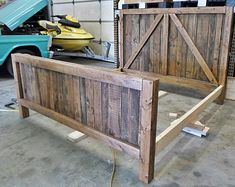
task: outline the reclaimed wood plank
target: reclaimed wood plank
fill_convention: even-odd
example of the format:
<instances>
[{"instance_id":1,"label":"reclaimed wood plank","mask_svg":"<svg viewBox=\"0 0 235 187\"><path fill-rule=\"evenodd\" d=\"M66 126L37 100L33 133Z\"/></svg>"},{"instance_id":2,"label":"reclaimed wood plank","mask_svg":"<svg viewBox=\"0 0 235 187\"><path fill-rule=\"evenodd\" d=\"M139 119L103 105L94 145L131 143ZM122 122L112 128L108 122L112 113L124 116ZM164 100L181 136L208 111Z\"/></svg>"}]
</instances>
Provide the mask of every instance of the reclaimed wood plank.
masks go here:
<instances>
[{"instance_id":1,"label":"reclaimed wood plank","mask_svg":"<svg viewBox=\"0 0 235 187\"><path fill-rule=\"evenodd\" d=\"M196 60L193 54L187 45L187 58L186 69L186 73L185 78L189 78L192 79L196 77L197 73L197 68L195 67L199 67L199 65ZM189 35L194 43L197 41L197 28L198 22L197 15L195 14L193 15L189 15L189 23L187 31Z\"/></svg>"},{"instance_id":2,"label":"reclaimed wood plank","mask_svg":"<svg viewBox=\"0 0 235 187\"><path fill-rule=\"evenodd\" d=\"M98 81L102 80L102 82L109 83L119 86L129 87L133 89L141 90L142 80L141 78L128 75L123 76L123 73L121 72L116 71L112 71L112 69L105 68L89 67L84 65L76 64L68 62L51 59L48 59L29 55L23 54L12 54L16 56L19 61L24 64L28 64L31 65L36 68L40 68L71 75L78 76L92 80L96 80Z\"/></svg>"},{"instance_id":3,"label":"reclaimed wood plank","mask_svg":"<svg viewBox=\"0 0 235 187\"><path fill-rule=\"evenodd\" d=\"M12 63L14 75L15 82L16 82L17 97L18 101L20 99L24 99L23 86L22 87L21 71L19 63L18 63L16 58L13 55L12 57L12 61L13 61ZM18 104L19 108L19 114L21 118L25 118L29 117L29 109L21 104L21 103Z\"/></svg>"},{"instance_id":4,"label":"reclaimed wood plank","mask_svg":"<svg viewBox=\"0 0 235 187\"><path fill-rule=\"evenodd\" d=\"M81 100L80 89L81 91L80 84L80 77L74 76L73 75L72 82L72 87L74 94L73 100L74 104L73 103L74 107L74 115L73 119L74 119L79 122L82 123L82 117Z\"/></svg>"},{"instance_id":5,"label":"reclaimed wood plank","mask_svg":"<svg viewBox=\"0 0 235 187\"><path fill-rule=\"evenodd\" d=\"M216 79L207 65L204 59L193 42L189 36L187 32L183 26L182 25L178 18L173 14L170 15L170 16L173 21L176 25L183 38L184 38L189 47L193 53L201 67L207 76L208 80L214 83L218 84L217 80Z\"/></svg>"},{"instance_id":6,"label":"reclaimed wood plank","mask_svg":"<svg viewBox=\"0 0 235 187\"><path fill-rule=\"evenodd\" d=\"M214 75L217 77L218 77L219 65L219 59L220 53L219 55L220 51L221 41L220 37L221 38L223 22L223 15L219 14L217 15L216 15L215 32L214 42L215 42L214 46L213 59L213 63L212 67Z\"/></svg>"},{"instance_id":7,"label":"reclaimed wood plank","mask_svg":"<svg viewBox=\"0 0 235 187\"><path fill-rule=\"evenodd\" d=\"M208 45L208 41L210 37L210 28L209 24L210 24L209 16L205 14L206 15L202 14L203 15L198 16L199 21L198 22L201 20L201 26L197 28L199 32L197 34L197 47L200 52L200 53L205 61L210 71L212 72L211 68L210 67L210 63L211 62L207 61L207 53L209 50ZM202 67L200 67L198 75L198 79L201 80L207 81L208 80L205 72ZM206 49L205 51L205 47L206 45ZM214 76L216 80L217 80L215 76ZM212 74L214 75L213 72Z\"/></svg>"},{"instance_id":8,"label":"reclaimed wood plank","mask_svg":"<svg viewBox=\"0 0 235 187\"><path fill-rule=\"evenodd\" d=\"M102 95L101 101L102 99L101 103L102 107L101 105L102 111L102 132L107 133L108 133L108 126L109 120L108 122L109 116L109 110L108 112L109 106L109 84L105 83L100 83L102 84L101 87L101 97Z\"/></svg>"},{"instance_id":9,"label":"reclaimed wood plank","mask_svg":"<svg viewBox=\"0 0 235 187\"><path fill-rule=\"evenodd\" d=\"M184 42L182 37L179 32L178 30L178 33L176 41L177 42L176 45L176 52L175 50L176 56L176 75L177 77L181 77L181 72L183 68L182 56L183 50L182 51L183 42ZM183 26L183 21L184 15L178 15L178 18L182 24Z\"/></svg>"},{"instance_id":10,"label":"reclaimed wood plank","mask_svg":"<svg viewBox=\"0 0 235 187\"><path fill-rule=\"evenodd\" d=\"M169 32L169 46L168 63L167 67L168 65L168 70L167 74L172 76L176 76L176 57L177 45L177 41L178 33L177 28L171 19L170 21L169 19L170 24L169 25L170 29L169 27L170 34Z\"/></svg>"},{"instance_id":11,"label":"reclaimed wood plank","mask_svg":"<svg viewBox=\"0 0 235 187\"><path fill-rule=\"evenodd\" d=\"M127 61L127 62L124 67L125 68L129 68L133 62L136 58L137 56L140 52L143 47L148 40L151 35L155 29L156 27L159 23L161 21L162 15L158 15L155 19L153 23L152 23L150 27L143 37L143 38L140 42L138 46L135 50L131 56Z\"/></svg>"},{"instance_id":12,"label":"reclaimed wood plank","mask_svg":"<svg viewBox=\"0 0 235 187\"><path fill-rule=\"evenodd\" d=\"M81 115L82 121L82 123L86 125L87 125L87 108L86 93L86 85L85 78L81 78L80 76L80 95L81 109L82 117Z\"/></svg>"},{"instance_id":13,"label":"reclaimed wood plank","mask_svg":"<svg viewBox=\"0 0 235 187\"><path fill-rule=\"evenodd\" d=\"M132 24L131 31L132 29L131 36L131 49L132 49L129 56L130 57L131 55L138 46L140 41L140 27L136 27L134 26L136 25L140 25L140 16L138 15L133 16L132 14ZM132 63L130 67L132 69L139 69L140 61L139 57L137 55L136 58L134 60L135 63ZM135 27L135 28L134 30L133 27ZM129 59L128 57L127 59Z\"/></svg>"},{"instance_id":14,"label":"reclaimed wood plank","mask_svg":"<svg viewBox=\"0 0 235 187\"><path fill-rule=\"evenodd\" d=\"M129 99L128 94L129 96L129 89L124 87L122 88L121 97L121 121L120 121L121 123L120 128L121 126L120 132L121 130L121 139L124 141L128 141L129 136L128 135L128 122L129 124L128 118L129 114L130 116L128 108Z\"/></svg>"},{"instance_id":15,"label":"reclaimed wood plank","mask_svg":"<svg viewBox=\"0 0 235 187\"><path fill-rule=\"evenodd\" d=\"M109 136L95 130L94 129L84 125L64 115L32 102L28 101L24 99L20 99L19 102L22 106L29 108L36 111L57 121L83 133L102 141L108 145L118 150L126 153L135 157L135 158L139 158L139 149L136 147L125 142L125 143L121 141Z\"/></svg>"},{"instance_id":16,"label":"reclaimed wood plank","mask_svg":"<svg viewBox=\"0 0 235 187\"><path fill-rule=\"evenodd\" d=\"M125 69L125 71L131 74L132 73L134 74L132 75L137 75L148 78L155 77L159 79L160 79L161 83L167 83L165 84L175 85L188 88L200 90L206 93L208 93L214 90L217 86L217 84L214 84L203 81L193 79L189 79L181 77L170 76L166 76L159 74L148 72L140 72L128 69Z\"/></svg>"},{"instance_id":17,"label":"reclaimed wood plank","mask_svg":"<svg viewBox=\"0 0 235 187\"><path fill-rule=\"evenodd\" d=\"M169 31L169 16L168 14L164 14L163 29L163 38L162 36L163 41L162 46L162 73L163 75L167 75L167 66L168 60L167 62L168 58L168 47Z\"/></svg>"},{"instance_id":18,"label":"reclaimed wood plank","mask_svg":"<svg viewBox=\"0 0 235 187\"><path fill-rule=\"evenodd\" d=\"M182 66L180 73L180 77L186 77L186 73L187 61L187 51L188 53L187 49L188 49L186 42L182 39L181 56L181 68ZM186 15L182 17L182 23L184 27L188 29L188 19L189 15Z\"/></svg>"},{"instance_id":19,"label":"reclaimed wood plank","mask_svg":"<svg viewBox=\"0 0 235 187\"><path fill-rule=\"evenodd\" d=\"M139 116L140 110L139 112L140 106L140 100L139 102L140 95L139 91L130 89L128 93L128 112L129 116L128 123L128 129L125 130L128 130L128 136L129 142L135 145L138 145L139 120Z\"/></svg>"},{"instance_id":20,"label":"reclaimed wood plank","mask_svg":"<svg viewBox=\"0 0 235 187\"><path fill-rule=\"evenodd\" d=\"M226 12L226 8L224 7L183 7L181 8L157 8L139 9L124 9L120 11L125 15L126 14L132 15L149 14L216 14L225 14Z\"/></svg>"},{"instance_id":21,"label":"reclaimed wood plank","mask_svg":"<svg viewBox=\"0 0 235 187\"><path fill-rule=\"evenodd\" d=\"M139 59L140 63L139 68L135 68L138 70L147 71L149 71L150 58L150 39L148 40L144 46L141 51L139 55ZM143 40L143 38L148 29L149 29L150 25L150 16L148 15L141 15L140 18L140 24L139 22L140 28L140 40ZM136 63L135 61L134 63ZM133 64L132 65L133 67Z\"/></svg>"},{"instance_id":22,"label":"reclaimed wood plank","mask_svg":"<svg viewBox=\"0 0 235 187\"><path fill-rule=\"evenodd\" d=\"M95 81L94 82L94 128L102 132L103 127L102 126L102 107L101 100L102 102L101 98L102 96L101 93L102 95L101 88L101 82Z\"/></svg>"},{"instance_id":23,"label":"reclaimed wood plank","mask_svg":"<svg viewBox=\"0 0 235 187\"><path fill-rule=\"evenodd\" d=\"M154 175L154 171L155 149L156 130L157 116L157 111L158 89L158 81L153 81L155 82L144 80L143 81L143 85L141 104L141 109L140 138L141 136L140 143L140 153L139 176L140 180L146 183L148 183L153 179Z\"/></svg>"},{"instance_id":24,"label":"reclaimed wood plank","mask_svg":"<svg viewBox=\"0 0 235 187\"><path fill-rule=\"evenodd\" d=\"M117 138L120 138L121 130L120 126L121 118L121 87L109 84L109 104L108 113L109 111L108 119L108 123L109 135L113 136Z\"/></svg>"},{"instance_id":25,"label":"reclaimed wood plank","mask_svg":"<svg viewBox=\"0 0 235 187\"><path fill-rule=\"evenodd\" d=\"M95 123L94 125L95 121L94 108L94 81L87 79L85 79L85 83L86 97L87 114L87 125L93 128L95 128Z\"/></svg>"}]
</instances>

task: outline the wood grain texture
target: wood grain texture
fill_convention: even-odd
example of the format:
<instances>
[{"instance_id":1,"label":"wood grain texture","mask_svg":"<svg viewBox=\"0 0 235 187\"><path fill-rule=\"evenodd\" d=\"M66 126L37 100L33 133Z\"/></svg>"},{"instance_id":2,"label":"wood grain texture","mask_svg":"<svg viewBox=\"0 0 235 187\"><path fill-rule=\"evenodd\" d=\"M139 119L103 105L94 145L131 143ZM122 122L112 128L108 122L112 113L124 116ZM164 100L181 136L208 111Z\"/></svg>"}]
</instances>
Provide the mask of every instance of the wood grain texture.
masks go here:
<instances>
[{"instance_id":1,"label":"wood grain texture","mask_svg":"<svg viewBox=\"0 0 235 187\"><path fill-rule=\"evenodd\" d=\"M210 70L206 62L202 56L193 42L189 36L187 32L184 28L182 24L176 16L177 15L171 14L173 15L170 15L173 21L176 25L180 33L185 40L195 57L203 70L207 76L210 82L217 84L217 81L213 74ZM179 47L178 49L181 47L179 46L177 47ZM204 26L203 28L205 28ZM204 41L203 39L202 41Z\"/></svg>"},{"instance_id":2,"label":"wood grain texture","mask_svg":"<svg viewBox=\"0 0 235 187\"><path fill-rule=\"evenodd\" d=\"M124 140L134 145L138 145L139 112L140 91L101 82L79 77L69 75L58 72L54 72L50 75L50 71L39 68L34 68L34 74L31 70L32 66L25 66L24 69L28 73L29 79L24 79L21 83L30 85L25 89L31 92L27 91L28 97L26 97L28 101L34 102L44 107L49 108L59 113L76 120L81 123L102 132L119 139ZM127 126L128 130L121 127L121 122L125 116L122 119L121 113L122 103L126 105L127 111L126 115L128 125L123 126ZM48 88L52 84L49 79L46 80L37 78L33 75L48 77L51 75L51 81L53 81L53 87L51 92ZM50 102L55 104L52 108L50 106ZM125 89L127 89L127 95L125 95ZM50 97L50 92L54 97ZM126 133L129 135L126 137ZM30 83L27 81L30 80Z\"/></svg>"},{"instance_id":3,"label":"wood grain texture","mask_svg":"<svg viewBox=\"0 0 235 187\"><path fill-rule=\"evenodd\" d=\"M205 82L208 86L208 93L211 91L210 84L217 86L220 84L225 85L227 70L228 49L230 41L232 17L232 7L216 7L190 8L175 8L167 9L163 8L153 9L135 9L121 10L122 17L121 24L122 26L120 36L124 35L122 42L124 47L132 49L120 51L123 53L123 67L127 69L131 61L131 69L156 73L160 75L177 77L176 79L182 78L188 81L188 88L191 84L192 89L199 89L192 86L192 81L196 80ZM148 37L148 42L143 43L137 47L133 45L130 42L129 38L135 30L140 28L140 39L143 40L144 32L147 33L146 26L149 27L151 22L153 26L152 18L160 15L164 15L164 18L159 22L154 30ZM140 21L136 21L134 26L129 24L131 19L135 16L137 16ZM135 62L135 58L141 60ZM134 65L139 63L141 65Z\"/></svg>"},{"instance_id":4,"label":"wood grain texture","mask_svg":"<svg viewBox=\"0 0 235 187\"><path fill-rule=\"evenodd\" d=\"M90 79L85 77L78 76L60 72L60 69L53 70L53 63L51 68L47 63L47 59L39 58L35 58L44 63L45 69L38 67L33 58L29 56L19 55L21 57L16 61L22 61L21 67L20 81L22 85L22 92L20 97L49 109L73 119L98 131L136 146L139 146L139 140L138 136L140 119L139 120L140 110L140 93L142 89L142 78L136 78L141 77L134 74L123 72L122 73L110 71L110 77L116 74L121 77L125 77L123 80L129 81L129 76L141 82L141 90L133 89L133 86L127 87L126 83L124 83L125 87L114 84L106 83L113 81L111 80L107 81ZM158 80L155 78L150 78L150 80ZM16 58L19 56L15 54ZM27 74L23 72L28 72Z\"/></svg>"},{"instance_id":5,"label":"wood grain texture","mask_svg":"<svg viewBox=\"0 0 235 187\"><path fill-rule=\"evenodd\" d=\"M155 149L156 128L157 118L157 105L156 105L158 98L158 82L152 82L145 80L143 80L143 89L141 103L141 116L140 137L141 137L140 142L140 169L139 178L146 183L148 183L153 179L154 175L154 171Z\"/></svg>"},{"instance_id":6,"label":"wood grain texture","mask_svg":"<svg viewBox=\"0 0 235 187\"><path fill-rule=\"evenodd\" d=\"M146 183L150 182L153 178L154 174L154 166L156 129L157 107L158 102L157 98L159 81L156 76L140 75L137 73L123 71L95 70L86 66L87 76L81 71L85 68L78 65L71 65L63 65L59 62L42 58L25 55L14 54L13 58L14 70L17 85L19 106L22 107L20 113L21 117L27 117L29 108L36 111L65 125L104 142L114 148L134 156L140 160L140 180ZM101 72L104 76L93 73L97 73ZM73 72L71 66L75 69ZM135 80L133 83L130 79Z\"/></svg>"},{"instance_id":7,"label":"wood grain texture","mask_svg":"<svg viewBox=\"0 0 235 187\"><path fill-rule=\"evenodd\" d=\"M223 73L224 72L228 73L227 72L229 56L229 52L231 41L232 33L233 15L234 17L233 7L226 7L226 14L224 26L222 44L221 51L220 62L222 62L218 65L220 66L219 71L219 83L224 86L224 89L223 89L221 94L218 99L218 103L221 104L223 104L225 97L226 84L227 78L227 74Z\"/></svg>"},{"instance_id":8,"label":"wood grain texture","mask_svg":"<svg viewBox=\"0 0 235 187\"><path fill-rule=\"evenodd\" d=\"M98 131L94 130L94 129L84 125L75 120L72 119L64 115L47 108L24 99L20 99L19 102L21 105L36 111L46 116L70 127L83 133L102 141L112 147L120 151L122 151L128 154L137 158L139 158L139 148L127 143L128 142L123 142Z\"/></svg>"},{"instance_id":9,"label":"wood grain texture","mask_svg":"<svg viewBox=\"0 0 235 187\"><path fill-rule=\"evenodd\" d=\"M124 66L125 68L129 68L134 61L141 50L146 43L160 21L161 21L162 15L158 15L155 19L153 23L150 26L150 27L144 35L138 46L134 51L133 53L127 61L125 65ZM135 29L134 32L136 31Z\"/></svg>"},{"instance_id":10,"label":"wood grain texture","mask_svg":"<svg viewBox=\"0 0 235 187\"><path fill-rule=\"evenodd\" d=\"M24 92L25 87L23 87L22 78L20 71L21 73L21 71L19 63L17 62L14 56L12 56L13 66L14 77L16 84L17 94L17 98L20 99L25 97ZM25 118L29 117L29 109L26 107L20 104L19 105L19 114L21 118Z\"/></svg>"},{"instance_id":11,"label":"wood grain texture","mask_svg":"<svg viewBox=\"0 0 235 187\"><path fill-rule=\"evenodd\" d=\"M157 8L139 9L124 9L120 11L124 14L134 15L149 14L225 14L226 12L226 7L186 7L182 8Z\"/></svg>"},{"instance_id":12,"label":"wood grain texture","mask_svg":"<svg viewBox=\"0 0 235 187\"><path fill-rule=\"evenodd\" d=\"M103 68L97 68L66 62L57 60L49 59L45 59L38 57L29 55L21 54L13 54L18 57L17 58L18 61L24 62L25 65L29 65L34 67L29 71L34 71L34 68L39 68L47 70L55 71L59 73L67 74L72 75L79 76L83 78L86 77L87 79L96 80L102 80L102 82L107 83L111 83L118 86L125 86L134 89L141 90L142 86L142 82L141 78L137 77L133 77L129 75L125 75L123 74L125 73L116 71L114 73L111 69ZM34 78L35 74L33 73L31 78Z\"/></svg>"}]
</instances>

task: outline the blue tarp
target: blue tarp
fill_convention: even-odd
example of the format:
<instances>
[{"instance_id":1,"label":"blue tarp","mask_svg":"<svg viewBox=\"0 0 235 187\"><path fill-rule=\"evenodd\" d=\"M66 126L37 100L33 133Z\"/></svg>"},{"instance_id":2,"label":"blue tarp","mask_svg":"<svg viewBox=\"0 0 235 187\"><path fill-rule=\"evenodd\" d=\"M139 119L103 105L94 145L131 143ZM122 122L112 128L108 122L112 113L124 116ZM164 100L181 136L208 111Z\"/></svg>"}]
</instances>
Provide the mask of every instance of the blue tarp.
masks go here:
<instances>
[{"instance_id":1,"label":"blue tarp","mask_svg":"<svg viewBox=\"0 0 235 187\"><path fill-rule=\"evenodd\" d=\"M48 2L48 0L16 0L5 6L1 8L0 9L0 23L7 26L10 30L13 30L19 26L35 14L46 6L47 6Z\"/></svg>"}]
</instances>

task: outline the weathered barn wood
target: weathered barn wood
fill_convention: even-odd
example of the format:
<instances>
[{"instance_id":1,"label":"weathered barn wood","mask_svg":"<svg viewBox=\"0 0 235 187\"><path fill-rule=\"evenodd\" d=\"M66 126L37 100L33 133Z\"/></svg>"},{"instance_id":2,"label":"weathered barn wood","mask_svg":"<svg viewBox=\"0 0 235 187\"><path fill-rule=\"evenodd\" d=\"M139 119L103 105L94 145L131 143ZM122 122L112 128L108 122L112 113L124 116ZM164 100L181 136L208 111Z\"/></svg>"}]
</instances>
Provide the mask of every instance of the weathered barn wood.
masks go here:
<instances>
[{"instance_id":1,"label":"weathered barn wood","mask_svg":"<svg viewBox=\"0 0 235 187\"><path fill-rule=\"evenodd\" d=\"M14 74L17 85L17 95L19 103L20 115L22 118L29 117L29 108L60 122L72 128L90 136L96 138L121 151L125 152L138 158L140 162L140 179L147 183L153 179L154 169L155 147L158 94L158 78L154 77L148 77L105 69L97 69L90 67L59 61L26 55L20 54L12 54Z\"/></svg>"},{"instance_id":2,"label":"weathered barn wood","mask_svg":"<svg viewBox=\"0 0 235 187\"><path fill-rule=\"evenodd\" d=\"M121 10L120 25L121 23L120 34L121 57L120 62L122 68L128 68L141 71L145 71L155 73L161 76L160 82L169 82L169 76L173 80L170 84L185 86L186 83L188 87L210 92L212 84L215 88L219 85L225 85L226 81L229 47L231 34L233 11L233 7L204 7L202 8L196 8L144 9L127 9ZM224 99L224 87L220 97L221 104ZM199 85L205 85L203 88Z\"/></svg>"}]
</instances>

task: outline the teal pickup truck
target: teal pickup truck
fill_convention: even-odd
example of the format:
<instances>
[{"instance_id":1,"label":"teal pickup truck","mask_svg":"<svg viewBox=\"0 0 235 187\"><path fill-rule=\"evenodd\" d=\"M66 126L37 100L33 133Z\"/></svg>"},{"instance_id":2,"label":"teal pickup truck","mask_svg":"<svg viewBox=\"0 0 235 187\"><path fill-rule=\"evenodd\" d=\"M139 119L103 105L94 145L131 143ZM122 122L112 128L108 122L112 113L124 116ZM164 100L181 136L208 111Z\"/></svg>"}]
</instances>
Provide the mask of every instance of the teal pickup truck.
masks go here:
<instances>
[{"instance_id":1,"label":"teal pickup truck","mask_svg":"<svg viewBox=\"0 0 235 187\"><path fill-rule=\"evenodd\" d=\"M25 53L44 57L48 58L51 56L49 50L51 46L51 37L44 35L39 35L40 29L39 25L37 23L38 20L43 19L48 19L50 15L48 15L48 0L14 0L0 8L0 66L5 64L9 73L13 75L12 69L11 58L11 53Z\"/></svg>"}]
</instances>

